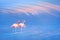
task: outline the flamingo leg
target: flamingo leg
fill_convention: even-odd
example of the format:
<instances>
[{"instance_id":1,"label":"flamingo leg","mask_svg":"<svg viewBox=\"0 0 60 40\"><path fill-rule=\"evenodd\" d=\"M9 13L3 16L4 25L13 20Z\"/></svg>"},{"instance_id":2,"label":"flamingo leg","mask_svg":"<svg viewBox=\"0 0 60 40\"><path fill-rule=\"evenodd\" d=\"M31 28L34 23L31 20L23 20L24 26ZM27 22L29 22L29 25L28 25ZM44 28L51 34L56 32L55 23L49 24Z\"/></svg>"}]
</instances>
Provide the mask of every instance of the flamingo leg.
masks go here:
<instances>
[{"instance_id":1,"label":"flamingo leg","mask_svg":"<svg viewBox=\"0 0 60 40\"><path fill-rule=\"evenodd\" d=\"M22 31L22 26L21 28L21 33Z\"/></svg>"}]
</instances>

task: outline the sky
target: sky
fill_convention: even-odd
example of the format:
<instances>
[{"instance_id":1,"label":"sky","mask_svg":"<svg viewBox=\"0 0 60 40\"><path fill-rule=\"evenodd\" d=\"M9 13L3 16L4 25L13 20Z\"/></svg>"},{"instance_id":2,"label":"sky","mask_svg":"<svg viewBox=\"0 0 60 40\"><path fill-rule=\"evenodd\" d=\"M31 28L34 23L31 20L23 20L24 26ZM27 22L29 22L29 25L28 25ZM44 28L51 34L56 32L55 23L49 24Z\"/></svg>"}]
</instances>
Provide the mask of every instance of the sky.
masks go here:
<instances>
[{"instance_id":1,"label":"sky","mask_svg":"<svg viewBox=\"0 0 60 40\"><path fill-rule=\"evenodd\" d=\"M60 40L60 0L0 0L0 40ZM10 26L18 21L16 20L21 20L19 21L25 20L26 21L25 24L26 26L27 27L23 28L22 32L20 32L20 28L17 28L15 33L14 31L14 28L13 28Z\"/></svg>"}]
</instances>

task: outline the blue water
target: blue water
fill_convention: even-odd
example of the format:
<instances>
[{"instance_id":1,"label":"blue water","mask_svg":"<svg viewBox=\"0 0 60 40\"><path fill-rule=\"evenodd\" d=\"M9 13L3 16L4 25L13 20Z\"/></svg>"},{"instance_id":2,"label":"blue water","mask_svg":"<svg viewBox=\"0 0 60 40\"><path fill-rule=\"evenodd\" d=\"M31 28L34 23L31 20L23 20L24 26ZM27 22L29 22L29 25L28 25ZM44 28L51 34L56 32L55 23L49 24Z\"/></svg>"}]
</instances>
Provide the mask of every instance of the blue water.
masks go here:
<instances>
[{"instance_id":1,"label":"blue water","mask_svg":"<svg viewBox=\"0 0 60 40\"><path fill-rule=\"evenodd\" d=\"M28 25L24 28L22 29L24 30L20 31L20 28L17 28L15 32L14 29L7 25L3 25L5 26L1 26L0 31L0 40L60 40L60 28L58 27L45 26L35 25ZM54 26L54 25L53 24L53 26ZM57 26L57 25L56 24L56 26ZM1 32L1 30L2 30L2 31Z\"/></svg>"}]
</instances>

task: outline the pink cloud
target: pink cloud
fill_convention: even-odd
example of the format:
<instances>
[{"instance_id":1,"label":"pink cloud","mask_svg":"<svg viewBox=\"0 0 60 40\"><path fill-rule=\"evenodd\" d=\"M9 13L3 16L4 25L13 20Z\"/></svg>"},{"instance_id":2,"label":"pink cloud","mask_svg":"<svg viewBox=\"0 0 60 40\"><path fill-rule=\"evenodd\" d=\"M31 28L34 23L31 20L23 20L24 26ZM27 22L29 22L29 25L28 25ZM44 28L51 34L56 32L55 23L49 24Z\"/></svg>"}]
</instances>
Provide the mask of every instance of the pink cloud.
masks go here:
<instances>
[{"instance_id":1,"label":"pink cloud","mask_svg":"<svg viewBox=\"0 0 60 40\"><path fill-rule=\"evenodd\" d=\"M27 14L31 13L32 15L39 14L38 12L43 12L50 13L49 9L50 11L50 9L40 6L31 6L33 7L29 7L22 9L24 8L16 8L15 10L18 12L25 12L23 13Z\"/></svg>"},{"instance_id":2,"label":"pink cloud","mask_svg":"<svg viewBox=\"0 0 60 40\"><path fill-rule=\"evenodd\" d=\"M48 8L54 9L58 11L60 11L60 6L56 5L46 2L43 3L45 4L41 5Z\"/></svg>"},{"instance_id":3,"label":"pink cloud","mask_svg":"<svg viewBox=\"0 0 60 40\"><path fill-rule=\"evenodd\" d=\"M44 3L40 5L40 3L39 3L35 5L29 5L31 4L27 5L27 4L23 6L25 7L20 7L23 5L19 6L15 7L16 8L2 10L1 12L8 13L18 13L22 12L26 14L26 15L33 14L31 15L36 15L37 13L37 15L41 13L42 12L43 13L47 13L51 15L54 15L51 13L52 9L59 11L60 11L60 6L55 5L50 3L44 2L42 2Z\"/></svg>"}]
</instances>

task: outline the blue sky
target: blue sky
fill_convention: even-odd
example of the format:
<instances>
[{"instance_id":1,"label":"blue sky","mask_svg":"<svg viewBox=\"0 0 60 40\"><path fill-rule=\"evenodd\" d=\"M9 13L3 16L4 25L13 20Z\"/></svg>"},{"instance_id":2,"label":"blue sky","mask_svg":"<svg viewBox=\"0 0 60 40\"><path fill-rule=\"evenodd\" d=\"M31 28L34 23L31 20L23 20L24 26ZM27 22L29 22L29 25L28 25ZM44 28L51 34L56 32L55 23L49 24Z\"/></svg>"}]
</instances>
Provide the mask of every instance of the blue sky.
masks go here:
<instances>
[{"instance_id":1,"label":"blue sky","mask_svg":"<svg viewBox=\"0 0 60 40\"><path fill-rule=\"evenodd\" d=\"M58 0L0 0L0 40L8 40L6 39L11 40L21 40L19 39L24 40L60 40L60 1ZM17 20L22 20L20 21L25 20L26 20L26 24L25 22L26 26L27 27L23 29L22 34L19 30L21 29L17 28L19 29L16 29L16 32L18 33L14 34L15 32L11 30L15 30L12 28L11 29L11 25L15 23L16 23Z\"/></svg>"}]
</instances>

